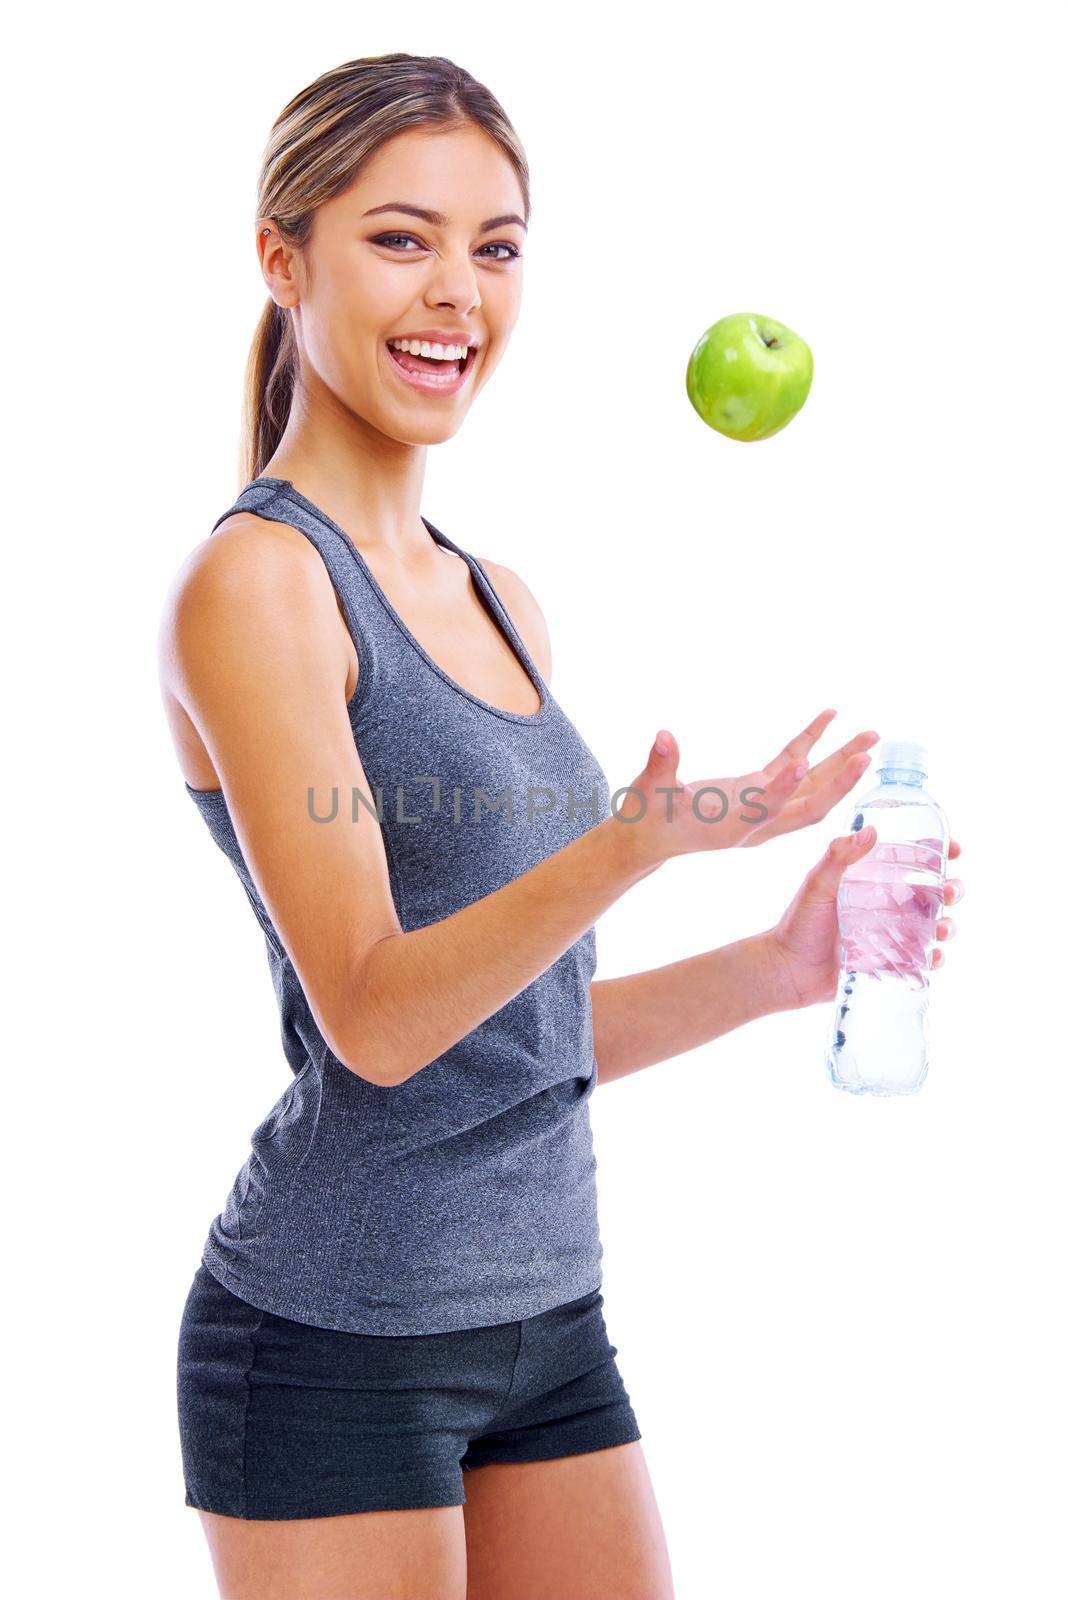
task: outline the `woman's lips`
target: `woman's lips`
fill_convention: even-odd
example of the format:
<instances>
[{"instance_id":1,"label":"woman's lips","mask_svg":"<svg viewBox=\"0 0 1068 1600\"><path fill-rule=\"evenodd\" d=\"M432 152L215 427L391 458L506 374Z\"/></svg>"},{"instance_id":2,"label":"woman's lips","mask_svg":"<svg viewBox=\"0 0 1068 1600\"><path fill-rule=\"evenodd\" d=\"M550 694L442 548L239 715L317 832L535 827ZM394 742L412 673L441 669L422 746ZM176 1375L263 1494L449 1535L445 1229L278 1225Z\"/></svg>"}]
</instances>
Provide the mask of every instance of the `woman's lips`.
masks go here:
<instances>
[{"instance_id":1,"label":"woman's lips","mask_svg":"<svg viewBox=\"0 0 1068 1600\"><path fill-rule=\"evenodd\" d=\"M470 349L466 363L462 364L459 371L451 378L440 377L428 372L418 372L410 370L400 364L392 347L387 344L386 348L392 368L403 382L422 393L438 395L453 395L462 388L477 356L477 349Z\"/></svg>"}]
</instances>

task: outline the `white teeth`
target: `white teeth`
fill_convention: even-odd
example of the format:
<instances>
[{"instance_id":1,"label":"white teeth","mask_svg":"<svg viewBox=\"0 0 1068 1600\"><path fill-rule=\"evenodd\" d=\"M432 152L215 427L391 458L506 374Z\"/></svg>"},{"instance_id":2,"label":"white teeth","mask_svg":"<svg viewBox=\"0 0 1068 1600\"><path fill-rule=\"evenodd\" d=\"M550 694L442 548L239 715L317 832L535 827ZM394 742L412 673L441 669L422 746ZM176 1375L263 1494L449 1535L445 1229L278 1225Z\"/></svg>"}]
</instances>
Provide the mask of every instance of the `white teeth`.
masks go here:
<instances>
[{"instance_id":1,"label":"white teeth","mask_svg":"<svg viewBox=\"0 0 1068 1600\"><path fill-rule=\"evenodd\" d=\"M445 346L439 343L404 339L397 340L392 338L386 341L391 346L405 352L413 353L428 358L446 361L466 359L470 346L449 344Z\"/></svg>"}]
</instances>

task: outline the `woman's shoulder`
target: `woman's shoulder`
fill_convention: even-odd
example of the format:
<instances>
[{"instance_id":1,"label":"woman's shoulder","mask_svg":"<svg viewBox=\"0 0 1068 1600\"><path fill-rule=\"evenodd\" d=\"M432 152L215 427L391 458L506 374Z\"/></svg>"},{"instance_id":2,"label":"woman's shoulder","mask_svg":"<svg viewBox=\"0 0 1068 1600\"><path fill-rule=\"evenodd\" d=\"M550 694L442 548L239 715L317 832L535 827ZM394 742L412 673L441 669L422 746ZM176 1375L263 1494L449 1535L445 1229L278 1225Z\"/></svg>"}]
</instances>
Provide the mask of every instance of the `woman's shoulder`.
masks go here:
<instances>
[{"instance_id":1,"label":"woman's shoulder","mask_svg":"<svg viewBox=\"0 0 1068 1600\"><path fill-rule=\"evenodd\" d=\"M284 601L296 590L311 602L322 604L329 598L330 580L317 549L297 527L284 522L265 519L245 510L229 515L189 550L173 577L168 598L171 605L233 598L235 594L269 603L275 600Z\"/></svg>"},{"instance_id":2,"label":"woman's shoulder","mask_svg":"<svg viewBox=\"0 0 1068 1600\"><path fill-rule=\"evenodd\" d=\"M217 527L204 537L191 553L201 561L210 561L223 566L231 562L236 565L260 557L285 564L287 559L308 565L316 564L316 553L311 541L294 524L274 518L266 518L252 511L234 511L222 520Z\"/></svg>"},{"instance_id":3,"label":"woman's shoulder","mask_svg":"<svg viewBox=\"0 0 1068 1600\"><path fill-rule=\"evenodd\" d=\"M337 604L330 577L316 549L296 527L237 511L190 550L169 584L160 619L160 643L166 657L175 660L183 656L228 658L251 646L269 652L296 630L321 628L336 619Z\"/></svg>"}]
</instances>

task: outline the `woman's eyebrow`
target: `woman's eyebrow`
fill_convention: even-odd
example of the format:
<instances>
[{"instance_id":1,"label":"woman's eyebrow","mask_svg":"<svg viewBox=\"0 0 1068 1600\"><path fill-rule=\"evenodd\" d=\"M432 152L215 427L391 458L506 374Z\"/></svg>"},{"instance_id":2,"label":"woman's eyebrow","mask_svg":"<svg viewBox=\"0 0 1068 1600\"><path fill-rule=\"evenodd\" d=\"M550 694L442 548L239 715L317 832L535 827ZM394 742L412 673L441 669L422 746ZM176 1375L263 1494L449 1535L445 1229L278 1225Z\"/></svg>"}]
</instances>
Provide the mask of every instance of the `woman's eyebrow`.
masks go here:
<instances>
[{"instance_id":1,"label":"woman's eyebrow","mask_svg":"<svg viewBox=\"0 0 1068 1600\"><path fill-rule=\"evenodd\" d=\"M390 211L396 211L415 216L435 226L442 227L447 226L449 220L443 213L400 202L390 202L363 212L364 217ZM527 231L527 223L516 214L506 214L491 218L482 223L480 231L484 232L508 224L515 224Z\"/></svg>"}]
</instances>

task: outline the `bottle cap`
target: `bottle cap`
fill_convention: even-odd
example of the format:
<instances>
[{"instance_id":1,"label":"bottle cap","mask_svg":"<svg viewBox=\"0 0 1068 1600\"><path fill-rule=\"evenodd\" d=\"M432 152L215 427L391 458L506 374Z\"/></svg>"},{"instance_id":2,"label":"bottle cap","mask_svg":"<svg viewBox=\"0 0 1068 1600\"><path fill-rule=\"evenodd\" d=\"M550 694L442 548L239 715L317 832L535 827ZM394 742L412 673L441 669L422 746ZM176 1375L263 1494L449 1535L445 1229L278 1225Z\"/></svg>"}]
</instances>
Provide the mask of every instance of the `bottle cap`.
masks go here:
<instances>
[{"instance_id":1,"label":"bottle cap","mask_svg":"<svg viewBox=\"0 0 1068 1600\"><path fill-rule=\"evenodd\" d=\"M923 745L914 741L884 741L880 747L875 764L877 772L890 768L897 770L909 770L923 778L927 778L927 751Z\"/></svg>"}]
</instances>

